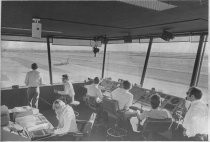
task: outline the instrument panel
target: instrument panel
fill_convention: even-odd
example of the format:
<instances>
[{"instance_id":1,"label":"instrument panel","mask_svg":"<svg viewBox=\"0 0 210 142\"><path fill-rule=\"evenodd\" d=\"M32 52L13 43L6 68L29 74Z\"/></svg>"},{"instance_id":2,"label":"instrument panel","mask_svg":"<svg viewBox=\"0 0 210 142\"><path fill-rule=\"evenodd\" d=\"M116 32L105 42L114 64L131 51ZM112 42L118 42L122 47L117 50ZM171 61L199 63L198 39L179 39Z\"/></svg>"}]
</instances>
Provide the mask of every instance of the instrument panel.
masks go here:
<instances>
[{"instance_id":1,"label":"instrument panel","mask_svg":"<svg viewBox=\"0 0 210 142\"><path fill-rule=\"evenodd\" d=\"M160 95L161 99L161 108L167 109L173 116L177 113L175 112L182 110L183 105L184 101L184 98L181 98L171 95L160 92L155 91L155 88L149 89L142 88L139 86L135 84L135 86L134 84L130 90L130 91L134 96L134 103L139 103L144 106L151 107L150 103L150 99L153 94L157 94ZM110 79L104 79L100 84L104 90L105 91L111 92L117 88L120 87L122 82L120 78L118 81L119 82L113 81L109 78Z\"/></svg>"},{"instance_id":2,"label":"instrument panel","mask_svg":"<svg viewBox=\"0 0 210 142\"><path fill-rule=\"evenodd\" d=\"M111 92L117 88L118 88L119 85L120 87L120 83L115 81L112 81L110 77L109 79L103 79L103 81L99 84L102 88L102 90L109 92Z\"/></svg>"},{"instance_id":3,"label":"instrument panel","mask_svg":"<svg viewBox=\"0 0 210 142\"><path fill-rule=\"evenodd\" d=\"M153 94L158 94L161 98L161 108L166 109L171 113L174 118L175 116L177 111L182 111L183 106L184 102L184 99L182 98L177 97L172 95L161 93L163 92L157 92L153 90L155 89L151 90L147 89L138 87L139 86L133 86L130 91L134 96L134 100L136 98L138 98L137 102L138 102L142 105L149 106L151 107L150 103L150 99Z\"/></svg>"}]
</instances>

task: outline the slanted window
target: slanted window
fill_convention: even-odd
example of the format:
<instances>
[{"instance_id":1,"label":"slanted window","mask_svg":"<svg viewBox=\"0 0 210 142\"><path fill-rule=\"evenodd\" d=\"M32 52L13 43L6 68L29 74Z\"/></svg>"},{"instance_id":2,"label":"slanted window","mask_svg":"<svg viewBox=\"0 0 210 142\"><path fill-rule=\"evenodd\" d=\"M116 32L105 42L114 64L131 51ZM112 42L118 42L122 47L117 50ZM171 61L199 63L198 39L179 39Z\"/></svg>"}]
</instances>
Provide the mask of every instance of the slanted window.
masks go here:
<instances>
[{"instance_id":1,"label":"slanted window","mask_svg":"<svg viewBox=\"0 0 210 142\"><path fill-rule=\"evenodd\" d=\"M170 42L154 42L152 45L151 51L146 74L143 87L150 89L154 87L159 91L173 95L177 96L182 97L182 98L186 96L185 92L189 87L193 70L195 60L198 46L198 42L192 41L190 37L188 41L179 41L178 42L176 37L174 42L172 39ZM154 39L154 41L159 41L162 39Z\"/></svg>"}]
</instances>

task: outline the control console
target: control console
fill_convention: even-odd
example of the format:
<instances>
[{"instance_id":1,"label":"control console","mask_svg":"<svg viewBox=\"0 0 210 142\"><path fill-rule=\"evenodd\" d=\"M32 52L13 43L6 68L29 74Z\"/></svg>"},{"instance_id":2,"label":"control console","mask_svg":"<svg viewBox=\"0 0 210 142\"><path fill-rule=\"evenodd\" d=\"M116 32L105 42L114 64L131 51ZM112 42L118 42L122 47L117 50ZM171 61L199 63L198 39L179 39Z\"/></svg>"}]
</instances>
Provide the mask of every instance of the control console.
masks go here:
<instances>
[{"instance_id":1,"label":"control console","mask_svg":"<svg viewBox=\"0 0 210 142\"><path fill-rule=\"evenodd\" d=\"M140 86L135 85L131 88L130 92L134 95L134 103L139 103L144 106L151 107L150 100L151 96L154 94L158 94L161 98L161 106L159 107L166 109L171 113L174 118L177 113L181 111L182 114L186 113L183 111L184 105L183 107L184 101L184 100L185 99L181 98L167 94L160 92L155 91L155 89L151 89L151 90L139 87Z\"/></svg>"},{"instance_id":2,"label":"control console","mask_svg":"<svg viewBox=\"0 0 210 142\"><path fill-rule=\"evenodd\" d=\"M172 115L172 116L176 118L178 114L178 113L184 115L185 112L183 111L184 109L184 98L181 98L171 95L156 91L155 88L149 89L142 88L136 84L135 85L134 84L130 90L130 91L134 96L134 100L133 104L138 104L138 103L143 106L149 107L150 108L151 106L150 101L150 97L151 99L152 95L157 94L161 97L161 105L160 107L168 110ZM101 89L102 89L102 92L111 92L117 88L122 86L123 79L119 79L118 81L114 81L110 79L112 78L106 78L108 79L103 79L103 81L99 84Z\"/></svg>"},{"instance_id":3,"label":"control console","mask_svg":"<svg viewBox=\"0 0 210 142\"><path fill-rule=\"evenodd\" d=\"M103 79L101 83L99 84L101 87L103 92L104 91L111 92L117 88L118 88L119 85L120 87L120 83L115 81L112 81L111 78L107 78L109 79Z\"/></svg>"}]
</instances>

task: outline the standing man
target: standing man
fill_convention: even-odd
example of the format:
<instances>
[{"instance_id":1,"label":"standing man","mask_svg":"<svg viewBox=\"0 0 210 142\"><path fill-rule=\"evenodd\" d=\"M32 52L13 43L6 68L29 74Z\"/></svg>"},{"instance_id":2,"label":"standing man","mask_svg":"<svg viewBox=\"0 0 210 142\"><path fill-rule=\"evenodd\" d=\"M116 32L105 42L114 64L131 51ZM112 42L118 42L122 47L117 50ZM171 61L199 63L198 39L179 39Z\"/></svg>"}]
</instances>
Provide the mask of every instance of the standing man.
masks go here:
<instances>
[{"instance_id":1,"label":"standing man","mask_svg":"<svg viewBox=\"0 0 210 142\"><path fill-rule=\"evenodd\" d=\"M208 109L207 104L205 104L202 100L201 102L202 94L201 90L195 87L191 87L187 92L187 96L186 99L191 102L191 104L185 116L183 123L184 130L183 135L189 137L186 139L194 141L200 140L199 141L203 140L208 141L208 135L207 137L208 131Z\"/></svg>"},{"instance_id":2,"label":"standing man","mask_svg":"<svg viewBox=\"0 0 210 142\"><path fill-rule=\"evenodd\" d=\"M75 94L74 89L72 84L69 80L69 76L67 74L63 74L65 75L62 75L62 80L64 87L64 91L62 91L54 90L54 92L59 94L61 95L61 99L65 101L64 102L67 104L71 104L69 103L74 102L74 98Z\"/></svg>"},{"instance_id":3,"label":"standing man","mask_svg":"<svg viewBox=\"0 0 210 142\"><path fill-rule=\"evenodd\" d=\"M32 71L27 72L26 76L25 81L26 86L28 86L27 92L28 104L29 105L35 108L38 108L38 102L40 91L39 87L42 83L42 78L39 71L37 71L38 67L39 66L35 63L34 63L31 65Z\"/></svg>"}]
</instances>

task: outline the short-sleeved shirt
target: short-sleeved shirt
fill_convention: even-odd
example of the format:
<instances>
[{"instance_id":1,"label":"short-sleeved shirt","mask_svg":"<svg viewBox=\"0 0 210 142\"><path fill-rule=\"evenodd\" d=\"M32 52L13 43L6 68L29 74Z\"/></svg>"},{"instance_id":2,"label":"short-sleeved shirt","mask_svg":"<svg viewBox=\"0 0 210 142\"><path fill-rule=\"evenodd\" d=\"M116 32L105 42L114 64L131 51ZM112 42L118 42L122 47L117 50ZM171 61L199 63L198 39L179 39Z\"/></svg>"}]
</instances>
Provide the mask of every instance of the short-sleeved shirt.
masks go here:
<instances>
[{"instance_id":1,"label":"short-sleeved shirt","mask_svg":"<svg viewBox=\"0 0 210 142\"><path fill-rule=\"evenodd\" d=\"M42 83L42 78L40 72L36 70L32 70L32 71L27 72L25 79L25 84L29 87L39 87Z\"/></svg>"},{"instance_id":2,"label":"short-sleeved shirt","mask_svg":"<svg viewBox=\"0 0 210 142\"><path fill-rule=\"evenodd\" d=\"M64 91L58 91L59 94L64 95L69 95L71 97L75 96L75 94L73 86L71 82L69 81L65 83L64 84Z\"/></svg>"},{"instance_id":3,"label":"short-sleeved shirt","mask_svg":"<svg viewBox=\"0 0 210 142\"><path fill-rule=\"evenodd\" d=\"M86 85L85 88L87 88L87 95L90 96L94 97L99 98L102 100L103 96L101 90L99 89L97 84L92 84L90 85Z\"/></svg>"},{"instance_id":4,"label":"short-sleeved shirt","mask_svg":"<svg viewBox=\"0 0 210 142\"><path fill-rule=\"evenodd\" d=\"M202 101L201 100L197 100L192 102L190 107L186 114L184 119L183 126L186 130L186 134L188 137L192 137L196 135L197 134L208 134L208 108L206 104Z\"/></svg>"},{"instance_id":5,"label":"short-sleeved shirt","mask_svg":"<svg viewBox=\"0 0 210 142\"><path fill-rule=\"evenodd\" d=\"M133 93L132 95L129 91L122 88L119 88L115 89L115 90L111 92L111 95L112 99L118 101L120 111L121 110L128 110L131 105L132 105L133 101Z\"/></svg>"},{"instance_id":6,"label":"short-sleeved shirt","mask_svg":"<svg viewBox=\"0 0 210 142\"><path fill-rule=\"evenodd\" d=\"M140 120L143 120L147 118L147 117L157 119L161 119L172 118L171 113L170 115L170 111L169 113L166 109L162 109L158 108L156 109L152 109L149 111L144 111L144 112L140 114Z\"/></svg>"}]
</instances>

